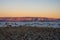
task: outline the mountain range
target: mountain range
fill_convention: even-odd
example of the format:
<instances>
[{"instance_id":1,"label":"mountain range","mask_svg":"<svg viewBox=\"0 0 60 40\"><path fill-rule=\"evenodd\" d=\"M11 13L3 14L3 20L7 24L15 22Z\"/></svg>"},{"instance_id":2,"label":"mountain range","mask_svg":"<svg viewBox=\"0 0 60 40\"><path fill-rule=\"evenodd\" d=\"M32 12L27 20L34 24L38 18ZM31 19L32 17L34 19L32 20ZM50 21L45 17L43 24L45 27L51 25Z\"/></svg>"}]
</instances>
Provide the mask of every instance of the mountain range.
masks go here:
<instances>
[{"instance_id":1,"label":"mountain range","mask_svg":"<svg viewBox=\"0 0 60 40\"><path fill-rule=\"evenodd\" d=\"M40 17L0 17L0 22L37 22L35 21L42 22L60 22L60 18L52 18Z\"/></svg>"}]
</instances>

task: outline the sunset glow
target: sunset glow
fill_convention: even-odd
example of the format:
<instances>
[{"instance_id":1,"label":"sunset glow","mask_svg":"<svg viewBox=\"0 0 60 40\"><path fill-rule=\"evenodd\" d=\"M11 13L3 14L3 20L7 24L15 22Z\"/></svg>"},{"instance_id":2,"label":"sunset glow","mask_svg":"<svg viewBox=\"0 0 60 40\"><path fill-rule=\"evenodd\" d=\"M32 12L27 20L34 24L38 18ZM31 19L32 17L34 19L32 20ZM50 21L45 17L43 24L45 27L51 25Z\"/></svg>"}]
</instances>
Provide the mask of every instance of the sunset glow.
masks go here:
<instances>
[{"instance_id":1,"label":"sunset glow","mask_svg":"<svg viewBox=\"0 0 60 40\"><path fill-rule=\"evenodd\" d=\"M43 17L56 18L60 18L60 0L0 0L0 17Z\"/></svg>"}]
</instances>

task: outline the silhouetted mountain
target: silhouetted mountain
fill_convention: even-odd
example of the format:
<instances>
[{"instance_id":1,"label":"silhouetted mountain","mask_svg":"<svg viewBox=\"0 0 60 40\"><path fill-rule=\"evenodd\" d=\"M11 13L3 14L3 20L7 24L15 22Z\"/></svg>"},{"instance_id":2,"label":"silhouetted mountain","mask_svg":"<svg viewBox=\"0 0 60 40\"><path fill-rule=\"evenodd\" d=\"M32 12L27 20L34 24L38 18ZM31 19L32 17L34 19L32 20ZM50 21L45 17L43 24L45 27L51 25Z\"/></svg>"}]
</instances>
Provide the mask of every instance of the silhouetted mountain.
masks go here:
<instances>
[{"instance_id":1,"label":"silhouetted mountain","mask_svg":"<svg viewBox=\"0 0 60 40\"><path fill-rule=\"evenodd\" d=\"M37 22L35 21L40 22L59 22L60 20L60 18L52 18L40 17L0 17L0 22Z\"/></svg>"}]
</instances>

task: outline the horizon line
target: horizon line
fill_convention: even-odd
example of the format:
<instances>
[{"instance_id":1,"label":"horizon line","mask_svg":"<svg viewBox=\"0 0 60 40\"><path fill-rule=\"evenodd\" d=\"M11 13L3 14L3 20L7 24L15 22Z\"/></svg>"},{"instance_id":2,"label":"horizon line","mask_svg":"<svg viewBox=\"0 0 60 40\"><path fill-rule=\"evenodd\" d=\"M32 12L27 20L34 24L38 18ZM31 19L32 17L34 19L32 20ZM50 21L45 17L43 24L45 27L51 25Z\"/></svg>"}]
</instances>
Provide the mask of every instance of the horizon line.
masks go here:
<instances>
[{"instance_id":1,"label":"horizon line","mask_svg":"<svg viewBox=\"0 0 60 40\"><path fill-rule=\"evenodd\" d=\"M37 18L53 18L55 17L34 17ZM2 17L3 18L15 18L13 17ZM56 19L60 19L60 18L55 18ZM22 16L23 18L25 17L23 16ZM25 18L27 18L26 15ZM17 18L19 18L18 16ZM32 18L34 18L33 16ZM28 18L29 18L29 17L28 16ZM1 17L0 17L0 18L1 18Z\"/></svg>"}]
</instances>

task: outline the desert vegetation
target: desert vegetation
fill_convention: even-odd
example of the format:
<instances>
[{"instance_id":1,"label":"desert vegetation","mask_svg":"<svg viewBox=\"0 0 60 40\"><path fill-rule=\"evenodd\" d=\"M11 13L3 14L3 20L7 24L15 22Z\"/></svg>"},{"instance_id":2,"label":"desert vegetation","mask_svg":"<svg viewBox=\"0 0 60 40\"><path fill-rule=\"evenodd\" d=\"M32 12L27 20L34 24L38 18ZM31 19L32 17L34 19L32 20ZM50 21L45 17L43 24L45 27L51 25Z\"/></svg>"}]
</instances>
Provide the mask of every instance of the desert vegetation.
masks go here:
<instances>
[{"instance_id":1,"label":"desert vegetation","mask_svg":"<svg viewBox=\"0 0 60 40\"><path fill-rule=\"evenodd\" d=\"M43 28L37 27L39 28L35 27L4 27L6 28L2 27L0 29L0 40L60 40L60 28Z\"/></svg>"}]
</instances>

